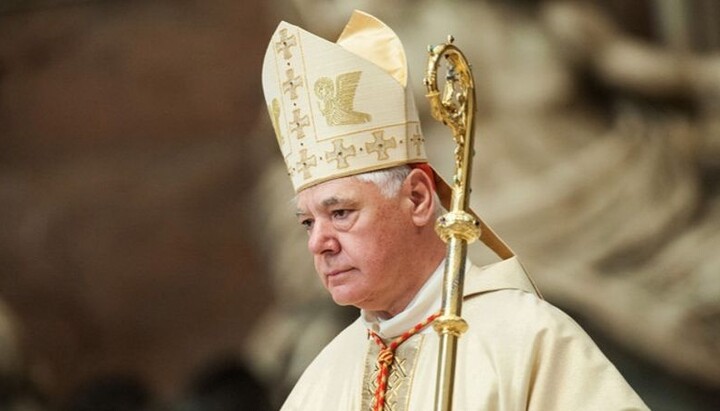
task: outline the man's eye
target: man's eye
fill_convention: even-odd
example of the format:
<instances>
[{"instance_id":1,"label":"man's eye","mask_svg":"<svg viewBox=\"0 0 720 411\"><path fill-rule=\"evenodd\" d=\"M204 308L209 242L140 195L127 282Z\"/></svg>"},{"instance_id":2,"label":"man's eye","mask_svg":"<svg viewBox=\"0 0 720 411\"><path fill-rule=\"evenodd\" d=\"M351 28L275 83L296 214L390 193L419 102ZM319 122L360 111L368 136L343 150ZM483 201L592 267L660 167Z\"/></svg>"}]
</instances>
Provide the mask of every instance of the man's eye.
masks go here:
<instances>
[{"instance_id":1,"label":"man's eye","mask_svg":"<svg viewBox=\"0 0 720 411\"><path fill-rule=\"evenodd\" d=\"M303 227L307 230L311 229L313 221L310 219L305 219L300 222Z\"/></svg>"},{"instance_id":2,"label":"man's eye","mask_svg":"<svg viewBox=\"0 0 720 411\"><path fill-rule=\"evenodd\" d=\"M332 213L333 217L338 218L345 218L349 214L349 210L343 209L337 209L339 210L334 210Z\"/></svg>"}]
</instances>

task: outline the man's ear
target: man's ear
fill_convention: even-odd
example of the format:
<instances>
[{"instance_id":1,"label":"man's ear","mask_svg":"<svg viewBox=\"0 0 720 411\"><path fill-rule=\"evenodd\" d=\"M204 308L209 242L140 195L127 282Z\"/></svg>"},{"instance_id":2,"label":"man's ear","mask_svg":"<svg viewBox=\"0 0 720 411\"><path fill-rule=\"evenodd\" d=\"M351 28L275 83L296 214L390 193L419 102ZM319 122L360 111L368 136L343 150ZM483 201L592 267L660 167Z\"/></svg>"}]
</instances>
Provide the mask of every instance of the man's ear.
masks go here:
<instances>
[{"instance_id":1,"label":"man's ear","mask_svg":"<svg viewBox=\"0 0 720 411\"><path fill-rule=\"evenodd\" d=\"M412 206L412 218L414 223L419 227L425 226L429 223L434 225L435 215L435 208L438 206L434 204L434 194L432 182L427 174L420 169L413 169L409 174L405 181L406 187Z\"/></svg>"}]
</instances>

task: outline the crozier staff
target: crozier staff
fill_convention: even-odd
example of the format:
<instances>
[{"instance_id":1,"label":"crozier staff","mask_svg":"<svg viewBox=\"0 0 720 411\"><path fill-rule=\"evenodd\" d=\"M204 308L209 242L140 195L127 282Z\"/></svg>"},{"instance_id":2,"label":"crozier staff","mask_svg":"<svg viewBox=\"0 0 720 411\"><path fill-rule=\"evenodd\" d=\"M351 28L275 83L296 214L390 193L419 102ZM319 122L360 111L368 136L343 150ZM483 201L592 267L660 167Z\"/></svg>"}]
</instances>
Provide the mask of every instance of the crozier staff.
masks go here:
<instances>
[{"instance_id":1,"label":"crozier staff","mask_svg":"<svg viewBox=\"0 0 720 411\"><path fill-rule=\"evenodd\" d=\"M339 334L311 363L283 405L283 410L333 411L344 410L432 410L439 339L429 326L439 313L446 246L433 230L439 208L434 195L447 196L447 187L427 162L419 120L408 82L408 70L404 50L395 33L376 18L356 10L335 44L285 22L279 24L269 43L263 67L263 89L276 136L297 196L297 218L308 232L308 244L318 275L336 303L360 307L361 317ZM453 407L458 410L647 410L646 406L580 327L561 311L541 299L517 258L510 254L501 262L482 268L466 262L463 315L470 327L458 343ZM499 241L488 228L484 243L495 244Z\"/></svg>"}]
</instances>

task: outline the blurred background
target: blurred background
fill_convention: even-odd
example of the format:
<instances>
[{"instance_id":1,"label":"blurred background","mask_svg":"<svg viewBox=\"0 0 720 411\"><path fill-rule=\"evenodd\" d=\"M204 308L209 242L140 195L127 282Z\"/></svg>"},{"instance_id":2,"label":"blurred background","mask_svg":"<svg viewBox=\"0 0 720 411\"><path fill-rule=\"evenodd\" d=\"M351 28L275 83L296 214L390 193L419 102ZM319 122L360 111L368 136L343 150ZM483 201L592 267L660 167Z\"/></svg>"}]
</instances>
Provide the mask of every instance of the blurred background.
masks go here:
<instances>
[{"instance_id":1,"label":"blurred background","mask_svg":"<svg viewBox=\"0 0 720 411\"><path fill-rule=\"evenodd\" d=\"M451 173L451 134L429 118L422 87L426 47L453 34L473 64L479 103L473 206L517 252L548 300L564 309L581 323L653 410L720 410L720 93L720 2L713 0L475 0L432 1L248 0L1 0L0 5L0 411L180 410L207 411L276 409L305 366L328 340L358 314L354 309L336 307L319 285L289 202L293 195L268 120L260 83L262 56L276 24L283 19L334 41L354 7L374 14L393 27L405 44L431 159L448 177ZM475 244L469 251L478 264L495 261L486 250Z\"/></svg>"}]
</instances>

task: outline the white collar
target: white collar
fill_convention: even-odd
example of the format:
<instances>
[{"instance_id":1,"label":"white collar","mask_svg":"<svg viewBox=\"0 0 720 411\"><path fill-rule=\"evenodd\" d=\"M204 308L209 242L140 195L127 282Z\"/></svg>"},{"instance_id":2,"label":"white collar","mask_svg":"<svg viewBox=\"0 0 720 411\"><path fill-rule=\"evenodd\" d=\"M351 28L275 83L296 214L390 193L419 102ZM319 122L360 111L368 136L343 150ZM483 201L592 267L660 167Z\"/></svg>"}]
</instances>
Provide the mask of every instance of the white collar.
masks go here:
<instances>
[{"instance_id":1,"label":"white collar","mask_svg":"<svg viewBox=\"0 0 720 411\"><path fill-rule=\"evenodd\" d=\"M361 318L366 328L370 329L384 339L389 339L400 335L431 315L439 311L441 307L442 287L445 263L445 259L442 261L405 309L390 319L384 320L379 317L376 312L361 310ZM427 327L419 332L422 333L432 331L432 327Z\"/></svg>"}]
</instances>

